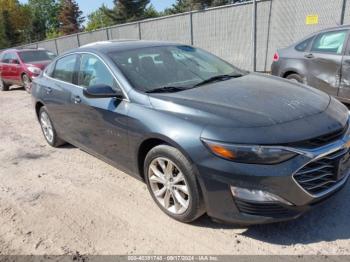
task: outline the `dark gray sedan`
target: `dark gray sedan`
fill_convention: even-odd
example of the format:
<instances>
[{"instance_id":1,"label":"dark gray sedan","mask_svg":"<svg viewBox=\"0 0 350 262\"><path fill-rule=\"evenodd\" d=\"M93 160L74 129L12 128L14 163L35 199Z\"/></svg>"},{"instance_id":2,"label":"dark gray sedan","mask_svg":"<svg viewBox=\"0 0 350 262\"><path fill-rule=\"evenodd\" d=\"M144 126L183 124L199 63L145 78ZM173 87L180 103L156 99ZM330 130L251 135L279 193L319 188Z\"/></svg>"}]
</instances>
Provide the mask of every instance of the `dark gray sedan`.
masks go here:
<instances>
[{"instance_id":1,"label":"dark gray sedan","mask_svg":"<svg viewBox=\"0 0 350 262\"><path fill-rule=\"evenodd\" d=\"M327 29L313 34L287 48L281 49L276 52L273 59L272 70L272 74L278 76L303 83L324 91L345 103L350 103L350 51L349 32L350 26L342 26L335 28Z\"/></svg>"},{"instance_id":2,"label":"dark gray sedan","mask_svg":"<svg viewBox=\"0 0 350 262\"><path fill-rule=\"evenodd\" d=\"M297 218L306 211L327 199L344 186L349 176L349 146L350 136L348 111L345 106L325 93L309 87L274 77L245 72L209 53L191 46L160 42L133 41L117 42L112 41L93 44L69 52L57 58L33 84L32 92L36 112L45 138L50 145L56 147L68 142L147 183L150 194L161 210L173 218L183 222L190 222L205 213L218 220L244 224L267 223Z\"/></svg>"}]
</instances>

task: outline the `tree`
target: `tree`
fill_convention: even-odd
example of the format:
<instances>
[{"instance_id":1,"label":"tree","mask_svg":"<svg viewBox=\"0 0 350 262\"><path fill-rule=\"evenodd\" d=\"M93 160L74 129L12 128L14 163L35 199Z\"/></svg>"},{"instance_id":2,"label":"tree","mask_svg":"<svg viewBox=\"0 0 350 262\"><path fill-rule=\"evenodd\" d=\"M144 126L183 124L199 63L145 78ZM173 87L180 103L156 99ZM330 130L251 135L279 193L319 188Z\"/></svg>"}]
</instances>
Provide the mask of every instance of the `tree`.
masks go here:
<instances>
[{"instance_id":1,"label":"tree","mask_svg":"<svg viewBox=\"0 0 350 262\"><path fill-rule=\"evenodd\" d=\"M37 40L42 40L46 38L49 33L54 31L58 31L59 26L59 22L57 17L57 13L59 10L59 3L55 0L29 0L28 4L31 10L32 16L32 32Z\"/></svg>"},{"instance_id":2,"label":"tree","mask_svg":"<svg viewBox=\"0 0 350 262\"><path fill-rule=\"evenodd\" d=\"M105 14L112 19L112 20L115 24L119 24L123 23L130 22L146 18L148 18L147 16L146 9L150 2L150 0L114 0L114 6L111 10L105 7L102 9Z\"/></svg>"},{"instance_id":3,"label":"tree","mask_svg":"<svg viewBox=\"0 0 350 262\"><path fill-rule=\"evenodd\" d=\"M0 15L0 49L4 49L8 47L9 46L9 42L6 32L6 30L4 22L3 14L1 12Z\"/></svg>"},{"instance_id":4,"label":"tree","mask_svg":"<svg viewBox=\"0 0 350 262\"><path fill-rule=\"evenodd\" d=\"M97 29L113 25L113 21L110 17L106 15L104 11L102 10L106 8L104 5L89 15L88 16L88 22L86 27L86 31L90 31L97 30Z\"/></svg>"},{"instance_id":5,"label":"tree","mask_svg":"<svg viewBox=\"0 0 350 262\"><path fill-rule=\"evenodd\" d=\"M218 6L235 3L242 2L251 1L249 0L176 0L176 1L171 7L164 10L164 14L167 15L180 13L187 12L193 10L199 10L211 7Z\"/></svg>"},{"instance_id":6,"label":"tree","mask_svg":"<svg viewBox=\"0 0 350 262\"><path fill-rule=\"evenodd\" d=\"M0 12L2 15L3 23L5 30L6 35L10 45L16 45L24 41L25 37L25 32L28 27L28 23L27 12L25 5L21 5L18 0L0 0Z\"/></svg>"},{"instance_id":7,"label":"tree","mask_svg":"<svg viewBox=\"0 0 350 262\"><path fill-rule=\"evenodd\" d=\"M82 12L79 8L78 4L73 0L61 0L59 13L58 17L59 25L59 30L61 34L66 35L76 33L81 31L83 22L86 20L83 16L82 18Z\"/></svg>"}]
</instances>

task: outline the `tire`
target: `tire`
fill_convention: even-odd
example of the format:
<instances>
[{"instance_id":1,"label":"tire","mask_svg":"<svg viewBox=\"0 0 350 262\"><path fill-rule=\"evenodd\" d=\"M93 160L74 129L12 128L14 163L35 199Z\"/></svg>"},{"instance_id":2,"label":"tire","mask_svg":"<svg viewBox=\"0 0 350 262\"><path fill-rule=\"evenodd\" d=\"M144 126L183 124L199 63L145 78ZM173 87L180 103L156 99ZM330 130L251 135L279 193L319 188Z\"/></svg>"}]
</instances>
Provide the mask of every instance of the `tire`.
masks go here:
<instances>
[{"instance_id":1,"label":"tire","mask_svg":"<svg viewBox=\"0 0 350 262\"><path fill-rule=\"evenodd\" d=\"M150 150L145 159L144 166L144 173L148 189L153 199L162 211L172 218L181 222L188 223L193 221L201 216L205 213L204 203L202 197L200 188L196 176L194 167L190 162L180 151L173 147L166 145L159 145ZM172 173L170 177L166 178L168 173ZM173 172L165 172L167 168ZM163 178L161 178L161 173L163 173Z\"/></svg>"},{"instance_id":2,"label":"tire","mask_svg":"<svg viewBox=\"0 0 350 262\"><path fill-rule=\"evenodd\" d=\"M302 77L298 74L291 74L287 76L286 79L296 82L300 83L304 83L304 81Z\"/></svg>"},{"instance_id":3,"label":"tire","mask_svg":"<svg viewBox=\"0 0 350 262\"><path fill-rule=\"evenodd\" d=\"M7 84L0 78L0 91L8 91L9 89L9 85Z\"/></svg>"},{"instance_id":4,"label":"tire","mask_svg":"<svg viewBox=\"0 0 350 262\"><path fill-rule=\"evenodd\" d=\"M66 143L65 142L65 141L59 138L53 124L45 107L44 106L40 108L38 119L44 136L48 144L52 146L53 147L58 147Z\"/></svg>"},{"instance_id":5,"label":"tire","mask_svg":"<svg viewBox=\"0 0 350 262\"><path fill-rule=\"evenodd\" d=\"M22 84L24 88L27 92L27 93L31 93L31 81L30 77L26 74L23 74L22 77Z\"/></svg>"}]
</instances>

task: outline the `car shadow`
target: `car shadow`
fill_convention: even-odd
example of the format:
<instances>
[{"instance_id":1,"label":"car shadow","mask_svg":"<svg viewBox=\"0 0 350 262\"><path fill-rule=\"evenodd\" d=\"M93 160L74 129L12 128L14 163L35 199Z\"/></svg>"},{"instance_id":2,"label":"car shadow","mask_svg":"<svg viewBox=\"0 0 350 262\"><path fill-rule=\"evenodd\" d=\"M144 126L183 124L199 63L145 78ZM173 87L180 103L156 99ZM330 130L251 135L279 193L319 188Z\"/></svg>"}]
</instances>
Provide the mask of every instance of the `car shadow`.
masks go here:
<instances>
[{"instance_id":1,"label":"car shadow","mask_svg":"<svg viewBox=\"0 0 350 262\"><path fill-rule=\"evenodd\" d=\"M350 200L350 192L349 188L350 184L349 182L342 191L321 205L312 210L296 220L280 223L261 225L250 226L245 228L241 235L257 240L273 244L280 245L307 244L315 243L323 241L330 241L350 239L350 210L349 206ZM214 229L238 229L242 227L236 225L222 224L214 222L207 216L204 216L197 221L193 225L201 227L206 227Z\"/></svg>"},{"instance_id":2,"label":"car shadow","mask_svg":"<svg viewBox=\"0 0 350 262\"><path fill-rule=\"evenodd\" d=\"M9 92L14 91L25 91L24 87L20 86L12 86L9 88Z\"/></svg>"},{"instance_id":3,"label":"car shadow","mask_svg":"<svg viewBox=\"0 0 350 262\"><path fill-rule=\"evenodd\" d=\"M75 146L68 143L65 144L59 147L59 149L72 149L77 148Z\"/></svg>"}]
</instances>

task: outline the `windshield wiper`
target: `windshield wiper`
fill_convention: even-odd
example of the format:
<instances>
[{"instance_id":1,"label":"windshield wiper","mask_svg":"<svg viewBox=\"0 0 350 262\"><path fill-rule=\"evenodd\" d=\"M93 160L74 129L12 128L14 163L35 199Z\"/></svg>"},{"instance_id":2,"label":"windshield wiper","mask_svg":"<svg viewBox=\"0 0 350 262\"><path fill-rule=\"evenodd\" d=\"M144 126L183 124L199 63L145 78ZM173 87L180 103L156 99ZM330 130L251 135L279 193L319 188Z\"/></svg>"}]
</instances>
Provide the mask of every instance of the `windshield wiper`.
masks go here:
<instances>
[{"instance_id":1,"label":"windshield wiper","mask_svg":"<svg viewBox=\"0 0 350 262\"><path fill-rule=\"evenodd\" d=\"M231 78L237 78L243 76L242 74L223 74L225 75L220 75L214 76L199 83L194 86L195 87L201 86L207 84L218 81L225 81L230 79Z\"/></svg>"},{"instance_id":2,"label":"windshield wiper","mask_svg":"<svg viewBox=\"0 0 350 262\"><path fill-rule=\"evenodd\" d=\"M170 86L165 86L163 87L162 87L151 90L146 91L146 93L167 93L183 91L191 88L182 87Z\"/></svg>"}]
</instances>

